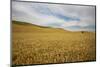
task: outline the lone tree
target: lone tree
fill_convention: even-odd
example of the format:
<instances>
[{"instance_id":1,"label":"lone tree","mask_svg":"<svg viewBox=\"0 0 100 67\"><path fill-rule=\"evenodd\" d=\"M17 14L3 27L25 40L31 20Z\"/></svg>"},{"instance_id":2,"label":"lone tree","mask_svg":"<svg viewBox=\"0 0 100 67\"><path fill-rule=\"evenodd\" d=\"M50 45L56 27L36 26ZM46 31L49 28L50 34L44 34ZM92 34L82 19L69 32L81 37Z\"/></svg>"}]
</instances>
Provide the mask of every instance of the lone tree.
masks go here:
<instances>
[{"instance_id":1,"label":"lone tree","mask_svg":"<svg viewBox=\"0 0 100 67\"><path fill-rule=\"evenodd\" d=\"M81 33L84 33L84 31L81 31Z\"/></svg>"}]
</instances>

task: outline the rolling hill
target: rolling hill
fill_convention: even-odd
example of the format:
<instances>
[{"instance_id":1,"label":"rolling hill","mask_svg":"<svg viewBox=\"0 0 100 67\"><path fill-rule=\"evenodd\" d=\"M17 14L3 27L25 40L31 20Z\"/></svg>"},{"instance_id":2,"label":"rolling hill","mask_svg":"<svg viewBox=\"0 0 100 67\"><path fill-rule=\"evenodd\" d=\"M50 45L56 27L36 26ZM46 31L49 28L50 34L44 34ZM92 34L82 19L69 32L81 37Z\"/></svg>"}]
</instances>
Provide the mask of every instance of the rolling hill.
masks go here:
<instances>
[{"instance_id":1,"label":"rolling hill","mask_svg":"<svg viewBox=\"0 0 100 67\"><path fill-rule=\"evenodd\" d=\"M77 32L73 32L65 30L58 28L45 27L32 24L24 22L16 21L12 21L12 61L13 65L19 65L40 64L44 64L59 63L63 63L67 62L67 63L71 62L75 62L90 61L95 61L96 59L96 42L95 33L89 32L83 32L85 33Z\"/></svg>"},{"instance_id":2,"label":"rolling hill","mask_svg":"<svg viewBox=\"0 0 100 67\"><path fill-rule=\"evenodd\" d=\"M50 32L48 33L56 32L60 32L58 33L65 32L71 32L60 28L54 28L42 26L37 25L25 22L17 21L12 21L12 25L13 23L12 27L13 25L13 31L16 32Z\"/></svg>"}]
</instances>

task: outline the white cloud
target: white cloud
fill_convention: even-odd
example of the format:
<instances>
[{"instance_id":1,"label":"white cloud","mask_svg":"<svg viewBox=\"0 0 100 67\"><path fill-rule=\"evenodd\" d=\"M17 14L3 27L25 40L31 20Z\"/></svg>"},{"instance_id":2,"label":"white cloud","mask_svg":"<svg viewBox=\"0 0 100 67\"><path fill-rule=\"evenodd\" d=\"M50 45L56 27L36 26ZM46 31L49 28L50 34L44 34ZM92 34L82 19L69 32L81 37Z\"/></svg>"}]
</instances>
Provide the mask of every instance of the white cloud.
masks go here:
<instances>
[{"instance_id":1,"label":"white cloud","mask_svg":"<svg viewBox=\"0 0 100 67\"><path fill-rule=\"evenodd\" d=\"M86 26L93 26L94 25L95 27L95 7L91 6L86 6L70 5L66 5L54 4L38 3L22 2L13 1L12 4L12 19L15 20L29 22L33 24L42 25L40 26L45 26L58 27L71 30L83 30L83 29L78 29L80 28L84 28L84 31L85 30L92 31L90 30L94 31L95 30L94 26L92 29L92 27L90 28ZM74 29L75 26L77 26L79 27ZM73 28L70 28L70 26L72 27L73 25ZM88 28L86 30L85 26L86 27Z\"/></svg>"}]
</instances>

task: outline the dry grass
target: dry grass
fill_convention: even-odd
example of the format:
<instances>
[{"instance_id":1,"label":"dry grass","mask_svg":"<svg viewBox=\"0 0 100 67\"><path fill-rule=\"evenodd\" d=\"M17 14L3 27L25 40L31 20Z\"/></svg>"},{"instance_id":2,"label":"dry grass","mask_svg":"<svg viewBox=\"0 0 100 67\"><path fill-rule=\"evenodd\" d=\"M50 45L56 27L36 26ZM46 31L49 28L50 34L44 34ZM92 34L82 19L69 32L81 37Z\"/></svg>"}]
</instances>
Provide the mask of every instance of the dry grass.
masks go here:
<instances>
[{"instance_id":1,"label":"dry grass","mask_svg":"<svg viewBox=\"0 0 100 67\"><path fill-rule=\"evenodd\" d=\"M21 24L19 24L13 23L13 34L12 38L13 42L12 49L12 55L13 59L12 57L13 64L19 65L34 64L38 64L55 63L71 62L82 61L95 61L96 59L96 50L95 37L95 33L91 32L84 32L83 34L80 32L71 32L60 29L46 28L44 28L28 24L27 25Z\"/></svg>"}]
</instances>

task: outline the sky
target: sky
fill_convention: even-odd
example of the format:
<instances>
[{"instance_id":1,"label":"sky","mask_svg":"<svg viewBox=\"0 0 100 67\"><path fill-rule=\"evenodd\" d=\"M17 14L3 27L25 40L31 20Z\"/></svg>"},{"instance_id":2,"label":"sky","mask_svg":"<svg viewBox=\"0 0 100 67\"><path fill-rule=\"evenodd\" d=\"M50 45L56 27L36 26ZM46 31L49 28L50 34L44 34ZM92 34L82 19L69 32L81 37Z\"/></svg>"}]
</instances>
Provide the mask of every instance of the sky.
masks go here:
<instances>
[{"instance_id":1,"label":"sky","mask_svg":"<svg viewBox=\"0 0 100 67\"><path fill-rule=\"evenodd\" d=\"M30 2L24 2L12 1L12 20L21 21L22 21L38 25L43 26L47 26L55 28L62 28L66 30L73 31L95 31L95 6L83 6L75 5L55 4L40 3Z\"/></svg>"}]
</instances>

